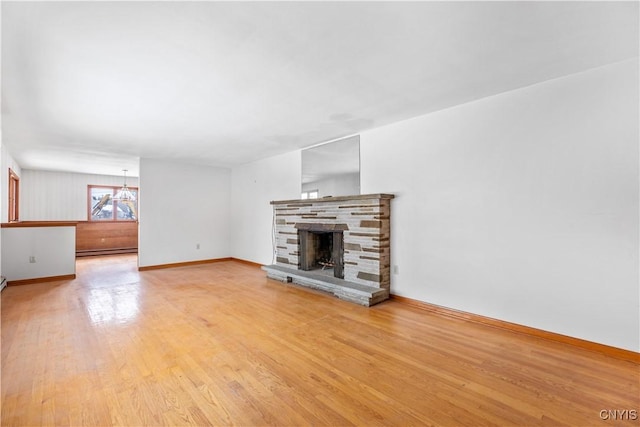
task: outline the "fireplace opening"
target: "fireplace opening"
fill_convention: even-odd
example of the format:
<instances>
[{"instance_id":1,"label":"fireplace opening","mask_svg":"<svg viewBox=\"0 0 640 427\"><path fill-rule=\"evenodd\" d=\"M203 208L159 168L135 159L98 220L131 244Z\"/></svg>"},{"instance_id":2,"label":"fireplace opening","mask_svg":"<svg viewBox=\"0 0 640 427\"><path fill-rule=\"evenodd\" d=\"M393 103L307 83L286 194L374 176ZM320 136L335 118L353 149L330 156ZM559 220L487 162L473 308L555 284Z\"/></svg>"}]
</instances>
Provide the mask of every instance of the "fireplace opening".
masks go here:
<instances>
[{"instance_id":1,"label":"fireplace opening","mask_svg":"<svg viewBox=\"0 0 640 427\"><path fill-rule=\"evenodd\" d=\"M344 262L343 235L342 231L329 231L299 230L300 254L300 262L299 269L306 271L314 270L316 272L340 278L344 278Z\"/></svg>"}]
</instances>

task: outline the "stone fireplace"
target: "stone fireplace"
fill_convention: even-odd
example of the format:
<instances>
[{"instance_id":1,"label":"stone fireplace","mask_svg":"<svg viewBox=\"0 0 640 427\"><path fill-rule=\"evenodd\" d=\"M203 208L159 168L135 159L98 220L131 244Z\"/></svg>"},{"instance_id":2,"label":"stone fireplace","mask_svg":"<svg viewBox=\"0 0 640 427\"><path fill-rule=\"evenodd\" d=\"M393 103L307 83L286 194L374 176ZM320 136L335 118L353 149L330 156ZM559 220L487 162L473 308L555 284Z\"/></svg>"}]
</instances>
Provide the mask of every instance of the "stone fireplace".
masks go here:
<instances>
[{"instance_id":1,"label":"stone fireplace","mask_svg":"<svg viewBox=\"0 0 640 427\"><path fill-rule=\"evenodd\" d=\"M390 201L395 196L388 194L331 197L319 199L276 201L271 202L274 208L275 220L276 264L263 267L270 278L293 283L329 292L340 298L363 305L370 306L389 298L390 278Z\"/></svg>"}]
</instances>

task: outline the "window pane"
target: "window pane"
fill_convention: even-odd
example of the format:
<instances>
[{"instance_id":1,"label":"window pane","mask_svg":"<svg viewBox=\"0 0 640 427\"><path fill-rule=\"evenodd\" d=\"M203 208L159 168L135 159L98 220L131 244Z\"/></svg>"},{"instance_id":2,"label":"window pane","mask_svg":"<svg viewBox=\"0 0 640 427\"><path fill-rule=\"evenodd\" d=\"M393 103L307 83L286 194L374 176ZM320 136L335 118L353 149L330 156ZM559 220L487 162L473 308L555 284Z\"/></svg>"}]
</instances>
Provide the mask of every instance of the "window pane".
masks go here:
<instances>
[{"instance_id":1,"label":"window pane","mask_svg":"<svg viewBox=\"0 0 640 427\"><path fill-rule=\"evenodd\" d=\"M137 209L136 202L132 201L117 201L117 220L137 220ZM132 192L137 200L137 192L133 191Z\"/></svg>"},{"instance_id":2,"label":"window pane","mask_svg":"<svg viewBox=\"0 0 640 427\"><path fill-rule=\"evenodd\" d=\"M91 220L113 220L113 202L112 198L113 194L113 190L109 188L91 188L91 204L92 208L91 215Z\"/></svg>"}]
</instances>

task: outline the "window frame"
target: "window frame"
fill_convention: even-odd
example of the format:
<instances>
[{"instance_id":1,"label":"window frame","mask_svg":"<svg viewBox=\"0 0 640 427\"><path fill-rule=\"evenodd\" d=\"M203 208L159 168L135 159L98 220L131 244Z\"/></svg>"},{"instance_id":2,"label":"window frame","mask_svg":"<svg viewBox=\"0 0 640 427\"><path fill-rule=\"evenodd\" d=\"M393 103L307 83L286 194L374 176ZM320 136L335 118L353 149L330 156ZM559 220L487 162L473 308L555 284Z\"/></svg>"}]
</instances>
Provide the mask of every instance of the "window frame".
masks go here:
<instances>
[{"instance_id":1,"label":"window frame","mask_svg":"<svg viewBox=\"0 0 640 427\"><path fill-rule=\"evenodd\" d=\"M91 194L93 188L110 189L113 191L112 196L116 194L123 186L103 185L90 185L87 186L87 221L94 223L126 222L138 222L138 204L139 188L127 186L131 191L135 191L136 195L135 205L136 209L136 219L118 219L117 214L116 216L118 200L112 200L112 205L115 207L112 210L112 219L94 219L92 214L93 206Z\"/></svg>"},{"instance_id":2,"label":"window frame","mask_svg":"<svg viewBox=\"0 0 640 427\"><path fill-rule=\"evenodd\" d=\"M18 175L10 168L8 170L9 181L8 179L8 222L19 222L19 213L20 179Z\"/></svg>"},{"instance_id":3,"label":"window frame","mask_svg":"<svg viewBox=\"0 0 640 427\"><path fill-rule=\"evenodd\" d=\"M301 194L301 200L307 200L318 199L319 197L319 190L315 189L316 190L303 191Z\"/></svg>"}]
</instances>

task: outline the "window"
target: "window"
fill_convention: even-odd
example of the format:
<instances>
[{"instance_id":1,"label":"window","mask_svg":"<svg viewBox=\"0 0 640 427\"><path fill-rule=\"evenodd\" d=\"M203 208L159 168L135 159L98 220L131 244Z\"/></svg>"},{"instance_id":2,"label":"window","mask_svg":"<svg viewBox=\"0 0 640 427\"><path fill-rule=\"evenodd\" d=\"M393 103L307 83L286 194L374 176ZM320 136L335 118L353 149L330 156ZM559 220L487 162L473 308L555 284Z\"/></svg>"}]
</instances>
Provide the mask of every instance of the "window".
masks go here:
<instances>
[{"instance_id":1,"label":"window","mask_svg":"<svg viewBox=\"0 0 640 427\"><path fill-rule=\"evenodd\" d=\"M310 191L302 192L301 197L301 199L305 200L306 199L317 199L319 195L319 191L317 190L312 190Z\"/></svg>"},{"instance_id":2,"label":"window","mask_svg":"<svg viewBox=\"0 0 640 427\"><path fill-rule=\"evenodd\" d=\"M133 186L128 188L135 197L135 201L124 201L114 200L113 197L121 187L90 185L88 187L88 216L90 221L137 221L137 207L138 189Z\"/></svg>"},{"instance_id":3,"label":"window","mask_svg":"<svg viewBox=\"0 0 640 427\"><path fill-rule=\"evenodd\" d=\"M9 167L9 188L8 195L9 193L8 208L8 222L15 222L19 221L19 177Z\"/></svg>"}]
</instances>

